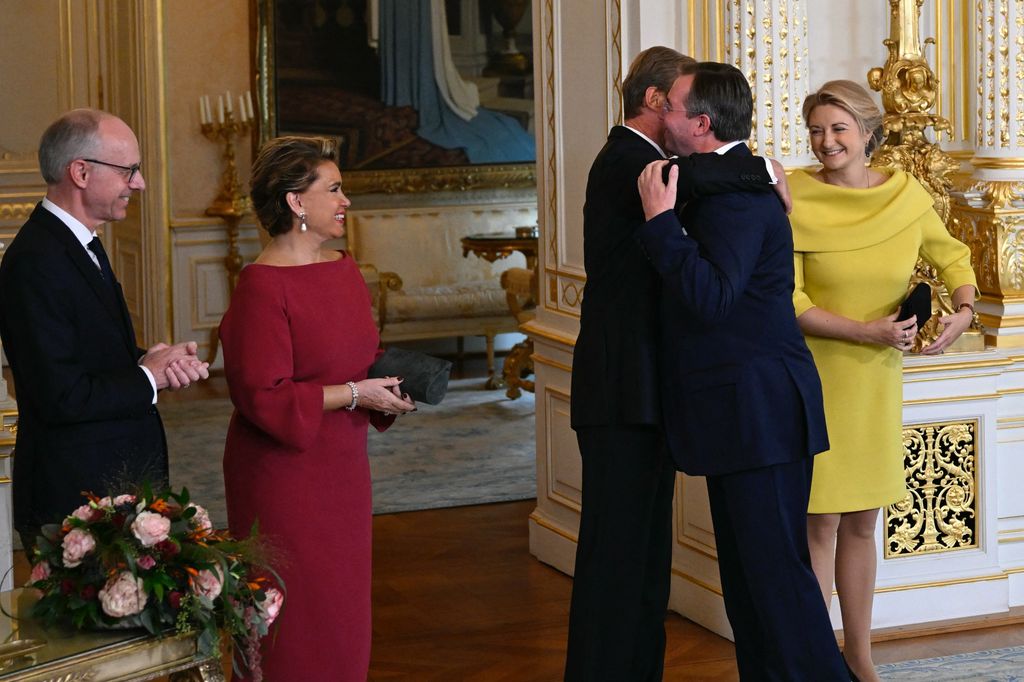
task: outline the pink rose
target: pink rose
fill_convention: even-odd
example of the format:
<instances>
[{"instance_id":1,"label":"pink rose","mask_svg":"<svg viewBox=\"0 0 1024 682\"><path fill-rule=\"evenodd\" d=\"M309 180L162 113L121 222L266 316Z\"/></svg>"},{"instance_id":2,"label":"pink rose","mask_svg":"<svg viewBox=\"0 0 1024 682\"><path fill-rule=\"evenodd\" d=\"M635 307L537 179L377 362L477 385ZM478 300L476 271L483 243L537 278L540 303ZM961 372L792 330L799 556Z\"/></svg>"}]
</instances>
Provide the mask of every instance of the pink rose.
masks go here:
<instances>
[{"instance_id":1,"label":"pink rose","mask_svg":"<svg viewBox=\"0 0 1024 682\"><path fill-rule=\"evenodd\" d=\"M195 515L191 517L190 522L193 527L205 531L209 531L213 529L212 523L206 509L201 506L193 504L189 504L187 508L193 508L196 510Z\"/></svg>"},{"instance_id":2,"label":"pink rose","mask_svg":"<svg viewBox=\"0 0 1024 682\"><path fill-rule=\"evenodd\" d=\"M102 508L113 508L113 502L111 497L107 496L100 499L97 503L98 506Z\"/></svg>"},{"instance_id":3,"label":"pink rose","mask_svg":"<svg viewBox=\"0 0 1024 682\"><path fill-rule=\"evenodd\" d=\"M142 555L137 561L137 565L144 570L148 570L152 568L156 565L156 560L152 556L146 555Z\"/></svg>"},{"instance_id":4,"label":"pink rose","mask_svg":"<svg viewBox=\"0 0 1024 682\"><path fill-rule=\"evenodd\" d=\"M131 526L132 532L144 547L150 547L168 538L171 525L170 519L154 512L143 511L136 517Z\"/></svg>"},{"instance_id":5,"label":"pink rose","mask_svg":"<svg viewBox=\"0 0 1024 682\"><path fill-rule=\"evenodd\" d=\"M63 549L63 562L65 567L72 568L80 565L84 557L94 550L96 546L95 539L88 530L75 528L71 530L64 538L62 543Z\"/></svg>"},{"instance_id":6,"label":"pink rose","mask_svg":"<svg viewBox=\"0 0 1024 682\"><path fill-rule=\"evenodd\" d=\"M268 627L275 621L279 614L283 604L284 594L277 589L273 587L266 589L264 601L258 603L258 607L266 620Z\"/></svg>"},{"instance_id":7,"label":"pink rose","mask_svg":"<svg viewBox=\"0 0 1024 682\"><path fill-rule=\"evenodd\" d=\"M194 578L192 584L191 591L198 596L203 596L207 597L211 600L215 599L220 595L222 588L222 580L218 569L216 572L208 570L201 570Z\"/></svg>"},{"instance_id":8,"label":"pink rose","mask_svg":"<svg viewBox=\"0 0 1024 682\"><path fill-rule=\"evenodd\" d=\"M117 618L135 615L143 610L147 601L143 580L135 577L129 572L122 572L108 581L98 594L103 612L110 616Z\"/></svg>"},{"instance_id":9,"label":"pink rose","mask_svg":"<svg viewBox=\"0 0 1024 682\"><path fill-rule=\"evenodd\" d=\"M117 496L113 498L112 502L113 506L118 506L126 504L133 504L136 500L136 496L129 494L123 494Z\"/></svg>"},{"instance_id":10,"label":"pink rose","mask_svg":"<svg viewBox=\"0 0 1024 682\"><path fill-rule=\"evenodd\" d=\"M51 574L51 569L49 563L46 561L40 561L33 566L31 572L29 580L29 584L35 583L35 582L49 578Z\"/></svg>"},{"instance_id":11,"label":"pink rose","mask_svg":"<svg viewBox=\"0 0 1024 682\"><path fill-rule=\"evenodd\" d=\"M72 512L71 516L87 523L91 522L97 519L102 513L98 510L93 508L89 505L82 505Z\"/></svg>"}]
</instances>

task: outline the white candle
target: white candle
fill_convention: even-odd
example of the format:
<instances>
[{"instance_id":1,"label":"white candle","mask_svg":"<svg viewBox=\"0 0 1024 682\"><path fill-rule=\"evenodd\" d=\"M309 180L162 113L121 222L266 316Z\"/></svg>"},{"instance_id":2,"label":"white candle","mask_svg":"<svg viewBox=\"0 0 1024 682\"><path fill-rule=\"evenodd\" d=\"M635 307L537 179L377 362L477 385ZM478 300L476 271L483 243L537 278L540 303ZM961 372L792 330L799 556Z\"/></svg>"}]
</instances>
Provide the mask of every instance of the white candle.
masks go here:
<instances>
[{"instance_id":1,"label":"white candle","mask_svg":"<svg viewBox=\"0 0 1024 682\"><path fill-rule=\"evenodd\" d=\"M226 109L227 113L233 113L232 102L232 96L230 91L226 91Z\"/></svg>"},{"instance_id":2,"label":"white candle","mask_svg":"<svg viewBox=\"0 0 1024 682\"><path fill-rule=\"evenodd\" d=\"M206 119L208 124L213 124L212 109L208 95L205 95L202 97L205 108Z\"/></svg>"},{"instance_id":3,"label":"white candle","mask_svg":"<svg viewBox=\"0 0 1024 682\"><path fill-rule=\"evenodd\" d=\"M201 124L206 124L205 113L203 103L202 96L200 96L198 101L199 105L200 120Z\"/></svg>"},{"instance_id":4,"label":"white candle","mask_svg":"<svg viewBox=\"0 0 1024 682\"><path fill-rule=\"evenodd\" d=\"M242 122L247 120L246 112L246 108L243 96L239 94L238 98L239 102L239 117Z\"/></svg>"},{"instance_id":5,"label":"white candle","mask_svg":"<svg viewBox=\"0 0 1024 682\"><path fill-rule=\"evenodd\" d=\"M219 123L223 124L225 120L225 116L224 101L223 95L218 95L218 119Z\"/></svg>"},{"instance_id":6,"label":"white candle","mask_svg":"<svg viewBox=\"0 0 1024 682\"><path fill-rule=\"evenodd\" d=\"M254 120L254 115L253 111L251 95L250 91L246 91L246 96L247 112L249 120Z\"/></svg>"}]
</instances>

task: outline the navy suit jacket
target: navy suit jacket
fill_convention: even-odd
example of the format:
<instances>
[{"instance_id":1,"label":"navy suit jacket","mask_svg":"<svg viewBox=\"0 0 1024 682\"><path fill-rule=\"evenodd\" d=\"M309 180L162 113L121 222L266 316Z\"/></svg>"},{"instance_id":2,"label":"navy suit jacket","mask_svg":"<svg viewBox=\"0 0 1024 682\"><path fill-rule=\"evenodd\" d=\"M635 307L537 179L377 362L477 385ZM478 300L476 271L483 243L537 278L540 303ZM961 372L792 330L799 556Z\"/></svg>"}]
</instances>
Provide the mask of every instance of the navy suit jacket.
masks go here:
<instances>
[{"instance_id":1,"label":"navy suit jacket","mask_svg":"<svg viewBox=\"0 0 1024 682\"><path fill-rule=\"evenodd\" d=\"M807 458L828 448L820 382L814 362L796 321L792 300L794 281L792 236L789 222L777 197L768 194L734 193L706 197L689 202L679 216L668 210L643 225L637 235L663 282L659 354L662 370L661 389L666 435L676 466L690 475L719 475ZM726 156L751 156L743 144L731 148Z\"/></svg>"},{"instance_id":2,"label":"navy suit jacket","mask_svg":"<svg viewBox=\"0 0 1024 682\"><path fill-rule=\"evenodd\" d=\"M39 204L7 249L0 264L0 336L13 373L19 413L13 470L14 523L17 529L31 529L46 523L57 522L85 501L79 493L84 490L103 495L128 482L139 483L144 476L155 484L167 478L166 445L161 421L152 402L152 386L137 364L144 351L138 347L119 283L111 287L67 225Z\"/></svg>"},{"instance_id":3,"label":"navy suit jacket","mask_svg":"<svg viewBox=\"0 0 1024 682\"><path fill-rule=\"evenodd\" d=\"M589 173L584 210L584 261L587 277L581 305L580 329L573 355L571 402L571 426L656 425L661 423L656 355L660 281L633 236L645 220L636 180L648 163L662 158L650 143L624 126L614 126ZM745 190L773 194L764 160L753 156L723 158L713 154L695 154L680 160L679 201L701 194Z\"/></svg>"}]
</instances>

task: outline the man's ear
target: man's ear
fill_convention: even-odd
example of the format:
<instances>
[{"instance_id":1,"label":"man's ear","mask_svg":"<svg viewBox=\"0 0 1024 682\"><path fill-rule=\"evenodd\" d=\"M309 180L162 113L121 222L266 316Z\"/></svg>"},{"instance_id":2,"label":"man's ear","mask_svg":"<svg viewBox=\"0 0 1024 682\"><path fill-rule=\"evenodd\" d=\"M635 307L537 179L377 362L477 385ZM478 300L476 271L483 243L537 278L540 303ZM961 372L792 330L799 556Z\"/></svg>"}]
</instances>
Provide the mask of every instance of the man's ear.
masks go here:
<instances>
[{"instance_id":1,"label":"man's ear","mask_svg":"<svg viewBox=\"0 0 1024 682\"><path fill-rule=\"evenodd\" d=\"M695 131L695 135L701 136L714 134L713 128L709 116L706 114L700 114L698 117L698 125Z\"/></svg>"},{"instance_id":2,"label":"man's ear","mask_svg":"<svg viewBox=\"0 0 1024 682\"><path fill-rule=\"evenodd\" d=\"M657 87L652 85L646 89L644 99L644 105L649 108L659 113L663 110L666 101L666 97L664 93L660 91Z\"/></svg>"},{"instance_id":3,"label":"man's ear","mask_svg":"<svg viewBox=\"0 0 1024 682\"><path fill-rule=\"evenodd\" d=\"M88 163L81 159L76 159L69 164L67 171L70 179L74 185L80 189L84 189L88 183Z\"/></svg>"}]
</instances>

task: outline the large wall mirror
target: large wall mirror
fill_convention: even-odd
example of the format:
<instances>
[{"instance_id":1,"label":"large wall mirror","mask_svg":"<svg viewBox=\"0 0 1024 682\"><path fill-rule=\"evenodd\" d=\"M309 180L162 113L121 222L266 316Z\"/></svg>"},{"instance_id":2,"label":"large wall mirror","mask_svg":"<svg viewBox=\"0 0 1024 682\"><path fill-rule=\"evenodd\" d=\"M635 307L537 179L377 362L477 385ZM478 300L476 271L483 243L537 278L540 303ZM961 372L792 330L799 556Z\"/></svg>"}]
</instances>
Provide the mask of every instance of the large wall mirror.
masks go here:
<instances>
[{"instance_id":1,"label":"large wall mirror","mask_svg":"<svg viewBox=\"0 0 1024 682\"><path fill-rule=\"evenodd\" d=\"M435 191L536 186L535 162L531 0L253 0L257 65L256 83L260 105L260 142L280 134L315 134L335 137L339 143L341 166L349 193Z\"/></svg>"}]
</instances>

